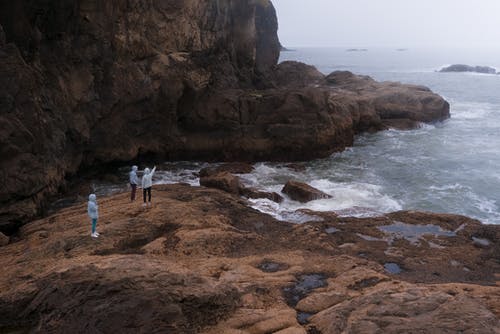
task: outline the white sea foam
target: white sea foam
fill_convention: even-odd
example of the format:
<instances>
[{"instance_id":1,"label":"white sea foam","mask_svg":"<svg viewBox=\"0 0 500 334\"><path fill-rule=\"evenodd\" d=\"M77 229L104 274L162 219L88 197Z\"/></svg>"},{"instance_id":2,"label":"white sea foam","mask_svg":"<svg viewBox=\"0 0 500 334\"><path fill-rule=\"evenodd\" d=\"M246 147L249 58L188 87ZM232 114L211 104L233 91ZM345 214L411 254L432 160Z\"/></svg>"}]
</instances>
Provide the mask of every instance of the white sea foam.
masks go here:
<instances>
[{"instance_id":1,"label":"white sea foam","mask_svg":"<svg viewBox=\"0 0 500 334\"><path fill-rule=\"evenodd\" d=\"M439 186L434 186L434 185L429 187L429 190L434 191L440 192L444 192L460 190L462 191L466 189L471 189L458 183L454 183L456 184L450 184Z\"/></svg>"},{"instance_id":2,"label":"white sea foam","mask_svg":"<svg viewBox=\"0 0 500 334\"><path fill-rule=\"evenodd\" d=\"M452 117L457 120L466 120L479 119L483 120L492 115L492 113L498 113L498 106L490 103L466 102L452 102L452 107L453 113Z\"/></svg>"},{"instance_id":3,"label":"white sea foam","mask_svg":"<svg viewBox=\"0 0 500 334\"><path fill-rule=\"evenodd\" d=\"M403 207L397 201L382 193L381 187L376 185L365 183L339 183L326 179L316 179L307 183L312 186L332 196L332 198L315 200L307 203L302 203L292 200L282 193L285 199L281 204L279 204L266 200L251 200L252 206L262 212L267 213L278 219L298 222L311 220L311 217L303 217L304 214L296 211L302 209L307 209L320 212L333 211L341 215L356 216L373 216L378 215L382 212L387 212L399 210ZM262 183L268 184L265 190L280 192L284 184L274 184L268 179L262 180L263 176L260 174L254 179L261 179ZM246 180L253 179L251 175L245 175ZM272 178L275 173L265 173ZM257 174L263 169L256 169Z\"/></svg>"}]
</instances>

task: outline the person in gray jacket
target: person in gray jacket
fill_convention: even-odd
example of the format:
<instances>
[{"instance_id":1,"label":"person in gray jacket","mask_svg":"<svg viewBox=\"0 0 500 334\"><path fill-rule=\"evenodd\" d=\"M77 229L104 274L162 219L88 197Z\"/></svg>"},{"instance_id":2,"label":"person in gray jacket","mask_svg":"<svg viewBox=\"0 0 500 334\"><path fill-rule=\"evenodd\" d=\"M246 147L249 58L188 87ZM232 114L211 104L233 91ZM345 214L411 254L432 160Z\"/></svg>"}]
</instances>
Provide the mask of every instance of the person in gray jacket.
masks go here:
<instances>
[{"instance_id":1,"label":"person in gray jacket","mask_svg":"<svg viewBox=\"0 0 500 334\"><path fill-rule=\"evenodd\" d=\"M150 205L151 205L151 194L152 182L152 178L156 169L156 165L151 172L149 168L145 168L143 177L142 178L143 198L144 202L143 206ZM146 202L146 195L148 195L148 202Z\"/></svg>"},{"instance_id":2,"label":"person in gray jacket","mask_svg":"<svg viewBox=\"0 0 500 334\"><path fill-rule=\"evenodd\" d=\"M137 185L139 184L139 180L137 174L138 167L134 165L129 173L129 180L131 188L131 202L135 200Z\"/></svg>"},{"instance_id":3,"label":"person in gray jacket","mask_svg":"<svg viewBox=\"0 0 500 334\"><path fill-rule=\"evenodd\" d=\"M95 194L91 194L89 195L88 208L88 215L91 219L92 224L91 237L96 238L100 235L96 232L96 228L98 217L98 207Z\"/></svg>"}]
</instances>

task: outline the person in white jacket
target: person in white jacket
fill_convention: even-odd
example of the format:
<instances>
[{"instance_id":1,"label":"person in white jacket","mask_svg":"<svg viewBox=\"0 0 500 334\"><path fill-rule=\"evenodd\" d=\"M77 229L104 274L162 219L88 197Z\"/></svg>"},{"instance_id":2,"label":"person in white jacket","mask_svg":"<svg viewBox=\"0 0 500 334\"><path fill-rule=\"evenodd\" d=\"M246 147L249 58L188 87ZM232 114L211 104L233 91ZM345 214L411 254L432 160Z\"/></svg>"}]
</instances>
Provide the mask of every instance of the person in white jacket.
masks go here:
<instances>
[{"instance_id":1,"label":"person in white jacket","mask_svg":"<svg viewBox=\"0 0 500 334\"><path fill-rule=\"evenodd\" d=\"M139 180L136 173L138 169L138 167L134 165L129 173L129 180L131 188L131 202L135 200L137 185L139 184Z\"/></svg>"},{"instance_id":2,"label":"person in white jacket","mask_svg":"<svg viewBox=\"0 0 500 334\"><path fill-rule=\"evenodd\" d=\"M144 202L143 206L147 205L151 205L151 196L152 178L156 169L156 165L150 172L150 168L145 168L144 173L142 178L143 198ZM146 195L148 195L148 203L146 200Z\"/></svg>"},{"instance_id":3,"label":"person in white jacket","mask_svg":"<svg viewBox=\"0 0 500 334\"><path fill-rule=\"evenodd\" d=\"M98 217L98 207L95 194L91 194L89 195L88 208L88 215L91 219L92 224L91 237L96 238L100 235L96 232L96 228Z\"/></svg>"}]
</instances>

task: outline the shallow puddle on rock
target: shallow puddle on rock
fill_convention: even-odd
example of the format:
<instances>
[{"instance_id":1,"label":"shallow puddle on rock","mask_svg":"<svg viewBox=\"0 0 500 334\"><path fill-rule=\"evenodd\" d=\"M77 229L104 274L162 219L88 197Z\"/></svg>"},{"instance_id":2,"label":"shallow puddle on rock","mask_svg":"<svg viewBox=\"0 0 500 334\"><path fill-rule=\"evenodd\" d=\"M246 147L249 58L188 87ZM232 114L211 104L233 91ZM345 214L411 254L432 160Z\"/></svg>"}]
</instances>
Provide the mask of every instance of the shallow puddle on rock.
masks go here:
<instances>
[{"instance_id":1,"label":"shallow puddle on rock","mask_svg":"<svg viewBox=\"0 0 500 334\"><path fill-rule=\"evenodd\" d=\"M294 307L298 302L306 296L313 290L327 285L326 276L322 274L307 274L299 277L295 285L289 286L283 289L284 294L287 304Z\"/></svg>"},{"instance_id":2,"label":"shallow puddle on rock","mask_svg":"<svg viewBox=\"0 0 500 334\"><path fill-rule=\"evenodd\" d=\"M391 274L399 274L403 271L400 266L396 263L385 263L384 266L385 270Z\"/></svg>"},{"instance_id":3,"label":"shallow puddle on rock","mask_svg":"<svg viewBox=\"0 0 500 334\"><path fill-rule=\"evenodd\" d=\"M487 247L490 245L490 241L488 239L484 239L475 237L472 237L473 243L480 246Z\"/></svg>"},{"instance_id":4,"label":"shallow puddle on rock","mask_svg":"<svg viewBox=\"0 0 500 334\"><path fill-rule=\"evenodd\" d=\"M329 227L325 229L325 232L329 234L332 234L339 231L340 230L334 227Z\"/></svg>"},{"instance_id":5,"label":"shallow puddle on rock","mask_svg":"<svg viewBox=\"0 0 500 334\"><path fill-rule=\"evenodd\" d=\"M369 241L380 241L387 242L387 240L366 235L360 233L356 233L357 236L364 240Z\"/></svg>"},{"instance_id":6,"label":"shallow puddle on rock","mask_svg":"<svg viewBox=\"0 0 500 334\"><path fill-rule=\"evenodd\" d=\"M430 224L426 225L418 225L408 224L400 222L396 222L391 225L379 226L378 229L383 232L387 234L391 234L405 239L414 244L418 243L420 238L425 235L431 235L436 237L440 236L451 237L456 236L456 231L450 231L444 230L439 226Z\"/></svg>"},{"instance_id":7,"label":"shallow puddle on rock","mask_svg":"<svg viewBox=\"0 0 500 334\"><path fill-rule=\"evenodd\" d=\"M268 261L264 261L258 265L258 268L264 272L266 272L271 273L285 270L289 268L288 264L274 262Z\"/></svg>"},{"instance_id":8,"label":"shallow puddle on rock","mask_svg":"<svg viewBox=\"0 0 500 334\"><path fill-rule=\"evenodd\" d=\"M310 313L302 312L298 312L297 315L297 322L298 320L299 324L304 325L308 323L309 322L308 319L314 314Z\"/></svg>"}]
</instances>

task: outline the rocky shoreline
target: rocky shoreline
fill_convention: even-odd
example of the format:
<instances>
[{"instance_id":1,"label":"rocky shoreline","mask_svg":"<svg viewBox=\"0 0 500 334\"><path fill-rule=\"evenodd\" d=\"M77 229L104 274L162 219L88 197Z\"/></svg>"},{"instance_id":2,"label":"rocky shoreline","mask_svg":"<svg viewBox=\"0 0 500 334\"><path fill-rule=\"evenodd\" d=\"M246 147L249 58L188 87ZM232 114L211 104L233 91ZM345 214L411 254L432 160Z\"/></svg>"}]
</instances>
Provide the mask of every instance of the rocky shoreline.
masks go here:
<instances>
[{"instance_id":1,"label":"rocky shoreline","mask_svg":"<svg viewBox=\"0 0 500 334\"><path fill-rule=\"evenodd\" d=\"M499 333L500 229L462 216L416 212L397 212L374 218L345 218L332 213L305 212L317 219L300 225L279 221L249 207L246 198L267 198L279 203L281 195L243 187L234 174L240 168L200 172L202 188L181 184L154 187L154 207L143 208L124 193L100 198L99 239L90 238L90 226L84 204L75 205L34 221L44 208L49 197L58 193L68 180L108 165L133 161L191 159L216 161L296 161L328 156L351 145L356 134L392 128L411 129L423 122L437 122L449 117L449 103L426 87L384 82L346 72L320 73L315 67L295 62L277 63L280 51L275 10L270 1L110 1L70 0L62 4L26 0L0 3L0 173L0 233L0 252L0 333L174 333L305 334L359 332L450 332ZM303 201L328 196L300 183L288 182L285 193Z\"/></svg>"},{"instance_id":2,"label":"rocky shoreline","mask_svg":"<svg viewBox=\"0 0 500 334\"><path fill-rule=\"evenodd\" d=\"M324 333L361 332L365 333L448 332L498 333L500 310L500 226L489 225L461 216L404 211L373 218L348 218L329 213L307 212L323 220L301 224L281 222L248 207L246 201L237 195L215 189L178 184L153 187L154 203L153 208L142 208L139 202L131 203L127 192L100 199L101 216L98 225L99 239L90 238L90 227L84 204L70 207L44 219L24 225L9 244L0 248L0 265L6 269L0 277L0 331L7 333L43 332L47 333L132 332L219 333Z\"/></svg>"},{"instance_id":3,"label":"rocky shoreline","mask_svg":"<svg viewBox=\"0 0 500 334\"><path fill-rule=\"evenodd\" d=\"M326 76L311 66L294 62L277 64L280 50L276 12L270 1L186 1L166 2L158 0L147 2L137 0L113 3L107 1L71 0L63 6L26 0L0 4L0 120L4 126L0 130L0 178L5 182L0 191L0 231L11 233L43 211L49 197L57 193L71 177L96 170L106 165L155 159L161 161L182 159L220 161L293 161L324 157L351 145L355 134L366 131L379 131L389 127L412 128L423 122L439 121L449 117L449 103L425 87L390 83L378 83L368 77L354 75L348 72L335 72Z\"/></svg>"}]
</instances>

